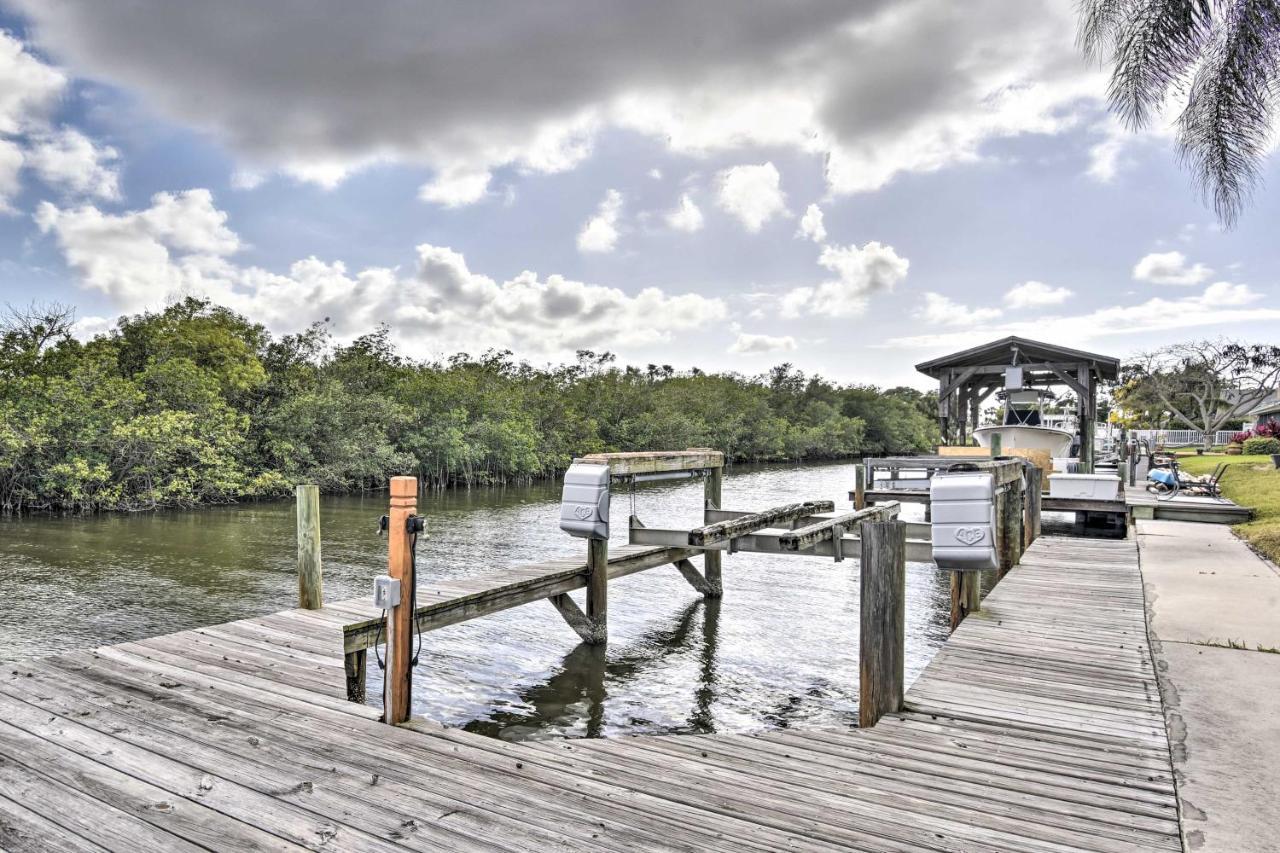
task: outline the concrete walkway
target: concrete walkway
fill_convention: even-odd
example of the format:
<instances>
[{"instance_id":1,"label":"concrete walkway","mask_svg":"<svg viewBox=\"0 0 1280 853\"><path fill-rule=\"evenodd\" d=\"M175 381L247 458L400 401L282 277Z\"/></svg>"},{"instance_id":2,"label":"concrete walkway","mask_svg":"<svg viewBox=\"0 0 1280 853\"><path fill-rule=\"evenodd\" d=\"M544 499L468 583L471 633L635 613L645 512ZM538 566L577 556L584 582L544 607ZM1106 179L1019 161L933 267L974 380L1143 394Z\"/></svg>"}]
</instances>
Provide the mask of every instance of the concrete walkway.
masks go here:
<instances>
[{"instance_id":1,"label":"concrete walkway","mask_svg":"<svg viewBox=\"0 0 1280 853\"><path fill-rule=\"evenodd\" d=\"M1171 736L1186 850L1193 851L1280 851L1280 672L1280 654L1256 649L1280 649L1280 571L1255 554L1225 526L1167 521L1139 521L1137 529L1153 644Z\"/></svg>"}]
</instances>

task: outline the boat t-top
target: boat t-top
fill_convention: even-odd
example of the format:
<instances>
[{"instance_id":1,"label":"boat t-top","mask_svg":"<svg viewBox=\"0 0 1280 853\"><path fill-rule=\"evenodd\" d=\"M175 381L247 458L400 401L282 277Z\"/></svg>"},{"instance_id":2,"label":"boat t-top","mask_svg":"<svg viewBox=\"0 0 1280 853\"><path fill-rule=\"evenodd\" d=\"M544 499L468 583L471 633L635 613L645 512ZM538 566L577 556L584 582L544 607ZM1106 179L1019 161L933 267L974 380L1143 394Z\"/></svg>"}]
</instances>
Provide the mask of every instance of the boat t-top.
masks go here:
<instances>
[{"instance_id":1,"label":"boat t-top","mask_svg":"<svg viewBox=\"0 0 1280 853\"><path fill-rule=\"evenodd\" d=\"M981 447L992 447L992 436L999 435L1002 449L1036 449L1047 450L1051 457L1067 457L1075 438L1075 430L1064 416L1045 415L1044 410L1045 401L1053 397L1045 388L1000 391L998 397L1004 404L1001 424L974 428L973 435Z\"/></svg>"}]
</instances>

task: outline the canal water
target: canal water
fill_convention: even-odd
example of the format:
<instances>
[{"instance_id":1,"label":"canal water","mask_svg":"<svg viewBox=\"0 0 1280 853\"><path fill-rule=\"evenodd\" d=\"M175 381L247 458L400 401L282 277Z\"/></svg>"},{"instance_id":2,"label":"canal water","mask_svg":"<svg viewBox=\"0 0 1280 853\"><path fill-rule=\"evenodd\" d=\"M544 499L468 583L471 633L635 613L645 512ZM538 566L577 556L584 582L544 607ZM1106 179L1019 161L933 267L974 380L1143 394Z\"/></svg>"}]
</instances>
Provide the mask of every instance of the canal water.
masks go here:
<instances>
[{"instance_id":1,"label":"canal water","mask_svg":"<svg viewBox=\"0 0 1280 853\"><path fill-rule=\"evenodd\" d=\"M851 725L857 710L858 562L736 553L724 556L724 598L704 602L671 567L661 567L611 582L608 648L583 647L550 604L537 603L426 634L414 682L414 712L442 722L506 739L651 733L751 731L799 724ZM287 501L173 512L76 518L31 517L0 522L0 658L9 660L137 639L271 612L295 605L294 505ZM419 545L418 570L432 578L468 577L522 562L585 555L584 544L558 531L558 486L542 485L429 493L419 503L430 533ZM326 599L368 596L373 575L385 572L385 541L376 535L376 518L385 511L386 495L323 498L321 510ZM847 509L854 466L836 465L737 467L726 475L722 492L726 509L756 509L804 499L828 499ZM907 565L907 679L918 675L948 634L949 578L928 564ZM649 526L688 527L699 524L703 484L695 481L642 485L634 495L636 513ZM614 495L615 543L624 544L632 497L626 492ZM369 696L379 702L381 677L371 656ZM907 505L902 517L920 518L921 507Z\"/></svg>"}]
</instances>

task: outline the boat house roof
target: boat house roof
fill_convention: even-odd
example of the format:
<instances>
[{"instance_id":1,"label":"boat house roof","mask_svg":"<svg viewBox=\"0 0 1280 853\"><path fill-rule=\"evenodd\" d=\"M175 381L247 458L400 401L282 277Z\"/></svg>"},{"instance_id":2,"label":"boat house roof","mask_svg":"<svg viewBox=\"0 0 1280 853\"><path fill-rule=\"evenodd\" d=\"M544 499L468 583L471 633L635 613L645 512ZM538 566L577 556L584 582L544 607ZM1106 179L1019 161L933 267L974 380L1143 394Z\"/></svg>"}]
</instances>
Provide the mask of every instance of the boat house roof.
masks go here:
<instances>
[{"instance_id":1,"label":"boat house roof","mask_svg":"<svg viewBox=\"0 0 1280 853\"><path fill-rule=\"evenodd\" d=\"M1054 365L1060 368L1087 364L1099 380L1114 381L1118 379L1120 362L1118 358L1064 347L1014 336L999 340L916 364L918 371L936 379L943 379L951 369L978 367L1001 367L1012 365Z\"/></svg>"}]
</instances>

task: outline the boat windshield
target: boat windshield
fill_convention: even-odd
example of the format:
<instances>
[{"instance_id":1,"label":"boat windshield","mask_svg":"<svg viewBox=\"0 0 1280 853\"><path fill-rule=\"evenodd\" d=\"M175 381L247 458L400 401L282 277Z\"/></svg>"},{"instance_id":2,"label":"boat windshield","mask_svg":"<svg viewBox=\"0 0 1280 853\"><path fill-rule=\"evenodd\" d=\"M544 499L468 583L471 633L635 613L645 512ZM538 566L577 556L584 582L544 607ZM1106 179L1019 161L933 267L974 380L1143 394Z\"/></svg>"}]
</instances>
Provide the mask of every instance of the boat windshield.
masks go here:
<instances>
[{"instance_id":1,"label":"boat windshield","mask_svg":"<svg viewBox=\"0 0 1280 853\"><path fill-rule=\"evenodd\" d=\"M1041 413L1038 406L1023 407L1011 404L1006 407L1004 425L1040 426L1042 422Z\"/></svg>"}]
</instances>

